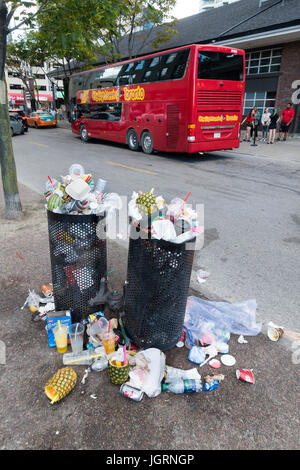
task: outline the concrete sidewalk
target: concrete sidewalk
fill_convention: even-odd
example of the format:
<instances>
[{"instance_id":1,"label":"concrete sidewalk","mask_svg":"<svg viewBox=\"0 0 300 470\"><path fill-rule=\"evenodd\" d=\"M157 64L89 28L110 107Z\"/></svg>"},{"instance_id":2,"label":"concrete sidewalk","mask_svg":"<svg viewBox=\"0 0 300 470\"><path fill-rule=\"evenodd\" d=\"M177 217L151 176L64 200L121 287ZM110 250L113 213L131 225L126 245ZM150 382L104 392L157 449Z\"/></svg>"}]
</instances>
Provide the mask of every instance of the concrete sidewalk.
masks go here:
<instances>
[{"instance_id":1,"label":"concrete sidewalk","mask_svg":"<svg viewBox=\"0 0 300 470\"><path fill-rule=\"evenodd\" d=\"M236 335L232 335L229 344L231 353L237 360L235 367L222 366L217 372L223 373L226 378L215 391L177 396L164 391L158 397L150 399L146 395L140 403L129 400L120 395L118 386L111 385L106 371L90 373L85 385L80 383L85 371L85 366L73 366L78 375L78 382L71 394L58 404L51 406L44 392L44 384L62 365L62 357L53 349L49 349L44 322L33 322L29 308L21 309L30 288L40 293L40 286L51 281L47 220L42 198L20 184L20 192L25 212L24 220L16 222L1 220L0 229L1 254L0 289L0 312L1 326L0 339L6 344L6 365L0 365L0 449L86 449L127 450L268 449L297 449L299 445L299 413L298 400L299 366L291 352L282 347L280 342L272 343L263 334L247 338L249 344L239 344ZM126 277L127 250L111 240L108 244L108 270L114 270L109 277L109 288L122 289ZM167 364L186 369L194 366L187 358L188 350L175 348L166 353ZM257 383L252 385L236 380L235 371L239 367L252 369ZM204 376L216 372L206 364L198 371ZM0 207L4 205L1 187Z\"/></svg>"},{"instance_id":2,"label":"concrete sidewalk","mask_svg":"<svg viewBox=\"0 0 300 470\"><path fill-rule=\"evenodd\" d=\"M250 143L241 141L239 149L235 149L230 152L248 155L270 159L283 162L287 162L300 163L300 135L296 135L291 138L290 136L286 142L280 141L275 141L274 144L267 144L266 142L258 141L256 142L257 146L253 146L252 140Z\"/></svg>"}]
</instances>

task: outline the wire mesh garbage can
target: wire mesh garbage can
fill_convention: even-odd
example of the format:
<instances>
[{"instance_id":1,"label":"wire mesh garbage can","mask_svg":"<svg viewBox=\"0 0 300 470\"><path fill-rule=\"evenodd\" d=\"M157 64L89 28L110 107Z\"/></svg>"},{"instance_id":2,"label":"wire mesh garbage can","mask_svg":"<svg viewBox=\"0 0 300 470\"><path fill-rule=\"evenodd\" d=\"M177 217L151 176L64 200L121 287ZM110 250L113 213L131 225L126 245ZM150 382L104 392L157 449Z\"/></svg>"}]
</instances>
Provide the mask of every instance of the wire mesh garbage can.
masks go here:
<instances>
[{"instance_id":1,"label":"wire mesh garbage can","mask_svg":"<svg viewBox=\"0 0 300 470\"><path fill-rule=\"evenodd\" d=\"M56 310L70 310L72 314L72 321L78 321L85 316L100 309L95 305L91 306L89 302L99 292L101 278L107 276L107 251L105 233L105 215L98 216L94 215L71 215L59 214L48 211L48 222L50 253L54 300Z\"/></svg>"},{"instance_id":2,"label":"wire mesh garbage can","mask_svg":"<svg viewBox=\"0 0 300 470\"><path fill-rule=\"evenodd\" d=\"M142 348L155 347L164 350L168 350L174 347L180 338L184 321L187 298L194 256L195 238L189 242L193 249L187 251L185 243L179 244L171 243L163 240L135 238L130 238L128 256L127 283L125 293L125 329L130 339L138 346Z\"/></svg>"}]
</instances>

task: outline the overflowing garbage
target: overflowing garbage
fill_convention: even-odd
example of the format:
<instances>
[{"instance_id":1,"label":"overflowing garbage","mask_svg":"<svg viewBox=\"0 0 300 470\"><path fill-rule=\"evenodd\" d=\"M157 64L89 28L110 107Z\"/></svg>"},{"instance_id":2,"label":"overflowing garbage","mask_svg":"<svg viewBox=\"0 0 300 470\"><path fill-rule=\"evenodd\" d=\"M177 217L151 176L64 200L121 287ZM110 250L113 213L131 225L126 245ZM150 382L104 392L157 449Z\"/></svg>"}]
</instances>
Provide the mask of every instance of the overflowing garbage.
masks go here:
<instances>
[{"instance_id":1,"label":"overflowing garbage","mask_svg":"<svg viewBox=\"0 0 300 470\"><path fill-rule=\"evenodd\" d=\"M122 207L121 199L117 193L105 193L107 181L95 178L77 163L70 167L67 175L58 180L49 176L45 186L46 210L50 213L60 214L63 219L49 224L49 237L52 266L52 284L42 284L40 295L31 289L22 308L28 307L35 320L45 320L45 335L49 348L54 348L61 357L63 367L47 380L44 391L51 404L59 403L80 383L82 388L89 382L91 375L105 374L110 382L119 389L121 395L139 403L145 397L154 398L165 392L175 394L210 392L217 389L221 382L226 381L226 374L220 373L200 376L206 364L210 369L222 369L228 371L238 362L230 352L231 335L239 335L238 343L242 345L248 343L244 337L254 336L260 333L262 324L256 322L256 301L250 300L234 304L223 302L210 302L194 296L187 297L192 261L179 246L202 234L205 230L199 223L197 214L187 203L190 193L184 199L174 198L167 204L163 195L156 194L154 188L147 192L133 192L128 208L130 224L156 241L155 249L147 242L141 245L146 253L147 263L147 274L140 289L137 279L137 266L142 257L139 253L132 257L135 261L132 278L129 269L122 293L108 288L107 280L106 251L102 251L105 241L99 241L94 224L88 218L71 216L95 216L111 214ZM175 329L175 345L186 353L187 360L191 363L188 369L173 367L168 364L165 348L142 346L132 339L130 332L131 325L126 307L126 295L132 287L138 288L138 295L142 297L137 317L133 315L132 322L139 320L148 331L160 328L157 337L162 344L168 329ZM255 383L254 374L252 368L238 368L235 372L236 379L251 384ZM271 341L277 341L283 333L283 328L270 323L268 333ZM209 275L208 271L198 270L197 275L199 283L205 282ZM156 290L150 291L148 279L152 268L156 278L151 280ZM78 298L80 311L85 313L79 319L73 302ZM68 304L68 308L57 308L63 295ZM184 317L177 319L176 315L181 307ZM170 293L170 279L177 289ZM177 245L176 251L171 252L170 244ZM87 314L85 308L93 308L92 313ZM97 394L90 394L90 398L97 400ZM152 309L152 304L158 306L157 310ZM185 267L189 262L189 270L185 271ZM167 303L161 303L164 295ZM162 240L165 247L159 247ZM187 284L181 292L180 287Z\"/></svg>"},{"instance_id":2,"label":"overflowing garbage","mask_svg":"<svg viewBox=\"0 0 300 470\"><path fill-rule=\"evenodd\" d=\"M199 225L197 212L186 204L191 193L188 194L184 200L177 198L172 199L170 203L166 203L162 195L157 196L154 192L154 187L148 192L133 192L131 199L128 206L129 214L133 224L137 226L147 233L149 233L153 239L168 241L172 243L185 243L193 239L204 232L204 227Z\"/></svg>"},{"instance_id":3,"label":"overflowing garbage","mask_svg":"<svg viewBox=\"0 0 300 470\"><path fill-rule=\"evenodd\" d=\"M49 176L45 184L45 190L44 194L46 201L45 207L52 212L61 214L78 215L89 215L93 214L98 215L111 212L122 207L122 202L120 196L115 193L105 193L107 181L103 179L99 178L95 181L92 174L86 174L84 168L79 164L73 164L69 169L68 175L62 176L60 181Z\"/></svg>"}]
</instances>

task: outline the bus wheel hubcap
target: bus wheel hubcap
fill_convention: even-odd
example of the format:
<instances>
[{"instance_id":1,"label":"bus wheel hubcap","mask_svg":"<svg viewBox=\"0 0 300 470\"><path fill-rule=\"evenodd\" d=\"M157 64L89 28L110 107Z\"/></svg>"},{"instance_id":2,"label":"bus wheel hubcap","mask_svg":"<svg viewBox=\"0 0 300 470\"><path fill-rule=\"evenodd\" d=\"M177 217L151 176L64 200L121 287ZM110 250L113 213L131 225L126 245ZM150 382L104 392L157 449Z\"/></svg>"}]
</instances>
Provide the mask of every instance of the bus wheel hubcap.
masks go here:
<instances>
[{"instance_id":1,"label":"bus wheel hubcap","mask_svg":"<svg viewBox=\"0 0 300 470\"><path fill-rule=\"evenodd\" d=\"M130 145L133 147L135 147L137 143L137 140L135 135L133 134L131 134L130 137Z\"/></svg>"},{"instance_id":2,"label":"bus wheel hubcap","mask_svg":"<svg viewBox=\"0 0 300 470\"><path fill-rule=\"evenodd\" d=\"M144 146L148 151L151 148L152 144L152 140L150 136L146 136L144 139Z\"/></svg>"}]
</instances>

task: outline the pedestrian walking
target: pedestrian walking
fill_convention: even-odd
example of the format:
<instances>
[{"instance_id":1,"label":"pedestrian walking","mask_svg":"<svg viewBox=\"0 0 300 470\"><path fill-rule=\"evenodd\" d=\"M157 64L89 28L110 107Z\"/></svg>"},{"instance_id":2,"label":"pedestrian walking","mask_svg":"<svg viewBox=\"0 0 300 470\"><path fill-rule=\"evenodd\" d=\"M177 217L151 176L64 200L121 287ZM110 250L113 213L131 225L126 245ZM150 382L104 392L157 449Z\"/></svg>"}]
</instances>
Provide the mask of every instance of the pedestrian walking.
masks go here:
<instances>
[{"instance_id":1,"label":"pedestrian walking","mask_svg":"<svg viewBox=\"0 0 300 470\"><path fill-rule=\"evenodd\" d=\"M279 116L276 108L274 108L272 113L270 117L269 131L268 134L268 144L273 144L275 140L276 134L276 130L277 124L279 121Z\"/></svg>"},{"instance_id":2,"label":"pedestrian walking","mask_svg":"<svg viewBox=\"0 0 300 470\"><path fill-rule=\"evenodd\" d=\"M287 140L289 130L291 123L294 118L295 113L292 107L292 103L288 103L286 107L282 112L280 119L280 125L279 134L277 140L280 141L281 139L281 135L283 132L284 136L283 141Z\"/></svg>"},{"instance_id":3,"label":"pedestrian walking","mask_svg":"<svg viewBox=\"0 0 300 470\"><path fill-rule=\"evenodd\" d=\"M267 141L269 126L270 122L270 118L271 114L268 109L267 107L262 115L261 121L262 127L262 141Z\"/></svg>"},{"instance_id":4,"label":"pedestrian walking","mask_svg":"<svg viewBox=\"0 0 300 470\"><path fill-rule=\"evenodd\" d=\"M250 137L251 129L253 128L254 114L254 107L247 115L243 121L242 120L241 127L246 121L246 131L245 138L242 140L245 141L250 142Z\"/></svg>"},{"instance_id":5,"label":"pedestrian walking","mask_svg":"<svg viewBox=\"0 0 300 470\"><path fill-rule=\"evenodd\" d=\"M58 115L60 120L64 120L64 115L61 107L60 109L59 107L58 111Z\"/></svg>"}]
</instances>

